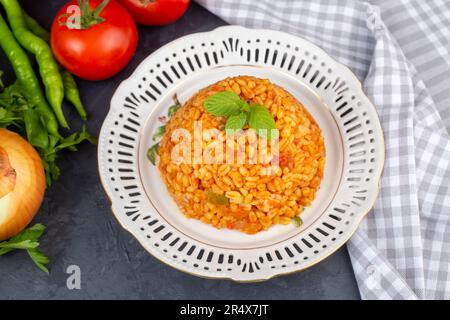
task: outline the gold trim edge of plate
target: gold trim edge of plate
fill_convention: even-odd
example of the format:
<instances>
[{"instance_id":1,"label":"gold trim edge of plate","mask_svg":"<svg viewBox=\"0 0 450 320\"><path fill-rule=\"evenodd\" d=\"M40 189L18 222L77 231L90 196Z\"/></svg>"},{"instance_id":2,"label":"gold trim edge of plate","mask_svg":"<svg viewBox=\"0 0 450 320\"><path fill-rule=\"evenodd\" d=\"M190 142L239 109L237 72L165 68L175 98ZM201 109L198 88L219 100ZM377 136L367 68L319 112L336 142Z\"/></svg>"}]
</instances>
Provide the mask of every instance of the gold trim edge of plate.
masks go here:
<instances>
[{"instance_id":1,"label":"gold trim edge of plate","mask_svg":"<svg viewBox=\"0 0 450 320\"><path fill-rule=\"evenodd\" d=\"M353 71L347 66L339 62L325 50L312 43L310 44L322 51L327 55L337 64L344 68L357 80L358 86L362 93L370 102L377 115L381 134L383 149L383 159L377 180L377 192L373 199L372 205L361 215L352 232L332 250L326 255L319 260L314 261L299 269L292 271L277 273L267 278L263 278L250 280L238 280L231 277L230 276L222 277L211 276L211 277L190 272L168 263L148 250L138 236L137 236L130 230L123 225L118 215L112 206L113 201L104 183L101 174L100 177L100 182L109 200L111 210L113 213L120 226L132 235L148 253L159 261L168 266L181 272L204 279L229 280L238 283L254 283L267 281L279 277L293 274L301 272L325 260L346 244L351 237L355 234L363 220L373 208L379 195L381 187L381 178L383 173L386 160L386 146L383 128L382 128L378 111L368 97L359 80ZM100 174L100 165L98 160L97 163L97 168ZM215 29L205 33L213 32L221 27ZM298 36L293 36L300 38L304 41L308 41ZM255 30L264 30L262 29L252 29ZM130 79L130 78L124 80L124 82Z\"/></svg>"}]
</instances>

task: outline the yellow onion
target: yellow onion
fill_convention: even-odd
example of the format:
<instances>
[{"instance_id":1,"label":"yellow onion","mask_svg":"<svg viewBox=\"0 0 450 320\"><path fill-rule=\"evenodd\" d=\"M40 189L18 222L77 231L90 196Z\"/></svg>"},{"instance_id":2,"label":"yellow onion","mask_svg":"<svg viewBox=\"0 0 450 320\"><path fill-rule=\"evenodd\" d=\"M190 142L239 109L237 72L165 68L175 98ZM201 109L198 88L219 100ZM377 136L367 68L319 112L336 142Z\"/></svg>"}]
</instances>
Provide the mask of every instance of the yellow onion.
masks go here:
<instances>
[{"instance_id":1,"label":"yellow onion","mask_svg":"<svg viewBox=\"0 0 450 320\"><path fill-rule=\"evenodd\" d=\"M25 140L17 134L5 129L0 129L0 241L7 239L15 235L24 229L31 221L42 203L45 191L45 175L43 166L39 155L35 149Z\"/></svg>"}]
</instances>

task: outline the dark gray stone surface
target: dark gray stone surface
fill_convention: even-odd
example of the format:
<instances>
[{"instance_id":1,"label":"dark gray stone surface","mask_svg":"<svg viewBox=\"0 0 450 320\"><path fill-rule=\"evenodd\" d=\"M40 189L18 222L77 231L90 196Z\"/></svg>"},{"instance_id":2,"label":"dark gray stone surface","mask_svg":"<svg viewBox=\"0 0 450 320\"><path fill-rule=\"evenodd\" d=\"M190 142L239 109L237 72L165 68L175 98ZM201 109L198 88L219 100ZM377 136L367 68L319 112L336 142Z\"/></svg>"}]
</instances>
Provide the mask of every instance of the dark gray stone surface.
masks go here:
<instances>
[{"instance_id":1,"label":"dark gray stone surface","mask_svg":"<svg viewBox=\"0 0 450 320\"><path fill-rule=\"evenodd\" d=\"M182 273L163 264L147 253L134 238L119 226L109 208L109 202L101 186L97 171L96 147L86 144L76 153L66 153L60 163L62 176L47 193L42 208L34 220L45 224L48 228L42 239L42 250L51 258L50 275L45 274L35 267L24 252L17 252L0 258L0 299L214 299L359 299L359 294L347 251L343 248L321 263L300 273L281 277L262 283L242 284L221 280L206 280ZM120 82L131 74L140 61L163 45L185 34L211 30L226 23L194 3L183 18L175 24L164 27L141 27L139 31L140 40L137 52L129 66L114 78L100 82L78 81L82 96L90 115L87 129L94 134L98 134L103 120L107 113L111 96ZM52 18L65 1L42 1L28 0L21 2L26 11L46 27L50 27ZM66 268L73 264L81 267L81 290L68 290L66 286ZM68 106L65 110L75 129L81 125L73 111ZM13 78L4 56L0 52L0 68L9 72L7 79Z\"/></svg>"}]
</instances>

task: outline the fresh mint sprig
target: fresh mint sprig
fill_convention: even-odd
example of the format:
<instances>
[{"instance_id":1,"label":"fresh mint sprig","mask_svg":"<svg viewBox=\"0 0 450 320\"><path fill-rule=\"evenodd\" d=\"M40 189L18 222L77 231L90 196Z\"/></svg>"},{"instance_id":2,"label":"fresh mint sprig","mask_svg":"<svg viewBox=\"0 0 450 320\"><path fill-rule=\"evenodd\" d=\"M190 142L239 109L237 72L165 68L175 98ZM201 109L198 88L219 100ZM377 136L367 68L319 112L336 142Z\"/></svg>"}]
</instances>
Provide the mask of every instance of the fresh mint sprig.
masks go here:
<instances>
[{"instance_id":1,"label":"fresh mint sprig","mask_svg":"<svg viewBox=\"0 0 450 320\"><path fill-rule=\"evenodd\" d=\"M238 95L230 91L223 91L218 93L217 93L210 96L206 99L204 104L205 110L215 116L223 117L227 117L238 114L241 111L245 101L242 101Z\"/></svg>"},{"instance_id":2,"label":"fresh mint sprig","mask_svg":"<svg viewBox=\"0 0 450 320\"><path fill-rule=\"evenodd\" d=\"M247 115L245 112L241 112L235 115L231 115L228 119L226 123L225 130L239 130L243 128L247 122Z\"/></svg>"},{"instance_id":3,"label":"fresh mint sprig","mask_svg":"<svg viewBox=\"0 0 450 320\"><path fill-rule=\"evenodd\" d=\"M277 130L275 121L268 109L261 105L257 104L252 105L249 113L248 120L249 126L255 130L257 134L269 140L276 137L273 135L278 135L278 130Z\"/></svg>"},{"instance_id":4,"label":"fresh mint sprig","mask_svg":"<svg viewBox=\"0 0 450 320\"><path fill-rule=\"evenodd\" d=\"M225 126L225 130L231 130L236 131L244 128L247 123L251 129L252 128L260 136L269 140L278 136L278 132L275 121L269 110L261 104L254 104L250 105L236 94L230 91L223 91L210 96L205 100L204 107L207 112L215 116L224 117L228 118Z\"/></svg>"}]
</instances>

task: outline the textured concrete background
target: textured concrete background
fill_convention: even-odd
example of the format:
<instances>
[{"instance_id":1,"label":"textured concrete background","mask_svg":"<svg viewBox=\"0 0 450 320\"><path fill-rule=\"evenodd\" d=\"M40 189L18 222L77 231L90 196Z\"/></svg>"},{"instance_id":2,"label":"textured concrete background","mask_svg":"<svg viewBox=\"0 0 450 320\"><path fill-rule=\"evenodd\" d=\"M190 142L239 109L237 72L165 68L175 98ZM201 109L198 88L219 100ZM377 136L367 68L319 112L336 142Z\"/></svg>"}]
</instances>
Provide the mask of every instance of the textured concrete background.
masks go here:
<instances>
[{"instance_id":1,"label":"textured concrete background","mask_svg":"<svg viewBox=\"0 0 450 320\"><path fill-rule=\"evenodd\" d=\"M42 239L42 250L51 258L50 275L45 274L35 267L24 252L17 252L0 258L0 299L213 299L358 299L359 295L347 251L343 248L321 263L303 272L274 279L264 283L242 284L221 280L206 280L179 272L161 263L151 256L124 230L119 226L109 208L109 203L98 178L97 169L96 146L83 145L76 154L67 153L59 163L62 170L62 178L47 192L45 201L34 221L44 223L48 228ZM142 27L139 31L140 38L137 53L128 67L114 78L100 82L78 81L82 96L90 115L88 128L91 133L98 135L103 120L108 110L111 96L120 82L129 76L138 64L148 55L163 45L181 36L192 33L211 30L226 23L194 3L183 18L175 24L164 27ZM48 29L56 12L66 1L44 1L29 0L20 2L27 11ZM81 290L67 290L65 269L73 263L81 268ZM11 71L4 56L0 52L0 69L5 70L7 80L13 79ZM81 124L70 108L66 108L66 113L76 129Z\"/></svg>"}]
</instances>

